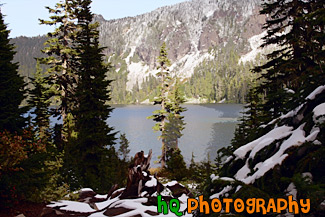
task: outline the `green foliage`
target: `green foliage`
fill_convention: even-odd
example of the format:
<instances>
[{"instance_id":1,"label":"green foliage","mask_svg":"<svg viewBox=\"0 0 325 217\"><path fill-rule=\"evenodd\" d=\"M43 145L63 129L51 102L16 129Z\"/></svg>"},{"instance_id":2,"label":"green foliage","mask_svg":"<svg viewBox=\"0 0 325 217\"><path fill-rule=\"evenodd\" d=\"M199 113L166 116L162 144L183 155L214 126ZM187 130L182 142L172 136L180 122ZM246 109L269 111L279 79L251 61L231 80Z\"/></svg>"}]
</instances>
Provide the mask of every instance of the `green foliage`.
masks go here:
<instances>
[{"instance_id":1,"label":"green foliage","mask_svg":"<svg viewBox=\"0 0 325 217\"><path fill-rule=\"evenodd\" d=\"M124 133L122 134L120 134L120 146L118 151L123 161L127 161L129 157L128 155L130 152L129 146L129 142L127 138L126 139L126 134Z\"/></svg>"},{"instance_id":2,"label":"green foliage","mask_svg":"<svg viewBox=\"0 0 325 217\"><path fill-rule=\"evenodd\" d=\"M187 98L205 99L211 103L218 102L222 100L229 103L241 103L245 102L245 97L248 92L250 86L258 76L250 72L250 69L253 63L239 64L238 63L240 57L232 46L218 50L220 51L214 54L216 58L212 60L205 60L198 66L194 69L194 73L190 79L185 84L185 94Z\"/></svg>"},{"instance_id":3,"label":"green foliage","mask_svg":"<svg viewBox=\"0 0 325 217\"><path fill-rule=\"evenodd\" d=\"M46 180L45 184L42 188L38 188L34 190L33 194L30 196L29 200L35 202L48 202L58 200L64 198L69 192L69 185L66 183L62 183L63 178L61 174L61 169L63 165L63 154L48 151L48 155L47 158L48 158L44 163L44 169L46 172Z\"/></svg>"},{"instance_id":4,"label":"green foliage","mask_svg":"<svg viewBox=\"0 0 325 217\"><path fill-rule=\"evenodd\" d=\"M63 121L63 125L61 134L63 142L68 142L69 138L72 137L73 131L73 118L71 115L72 111L75 106L75 101L74 94L77 81L75 72L73 70L73 65L72 61L78 54L74 48L74 41L77 31L75 22L76 18L75 8L77 7L76 1L72 0L66 0L56 4L55 9L48 7L46 7L51 15L49 21L43 20L40 19L40 23L46 25L56 25L56 29L52 33L48 33L48 38L45 44L46 47L41 51L47 56L39 59L41 64L45 64L47 68L47 73L52 83L55 97L54 103L59 104L59 108L54 111L56 116L61 115Z\"/></svg>"},{"instance_id":5,"label":"green foliage","mask_svg":"<svg viewBox=\"0 0 325 217\"><path fill-rule=\"evenodd\" d=\"M167 170L169 173L169 178L174 180L174 179L178 181L184 180L188 175L188 170L186 166L186 164L181 153L180 149L176 148L171 148L167 151L166 156L167 166Z\"/></svg>"},{"instance_id":6,"label":"green foliage","mask_svg":"<svg viewBox=\"0 0 325 217\"><path fill-rule=\"evenodd\" d=\"M106 121L113 109L105 103L110 99L110 91L106 88L110 85L111 80L106 79L106 73L110 68L103 63L104 54L102 54L104 48L99 46L99 33L97 29L99 23L92 23L93 15L90 10L90 5L91 1L82 1L77 1L79 7L76 15L78 31L75 39L76 49L79 54L77 59L73 59L74 69L78 74L78 83L75 95L78 106L72 110L73 115L75 118L75 124L76 138L67 145L67 152L69 159L67 157L67 165L75 165L69 168L75 172L76 178L82 186L86 186L103 193L109 190L116 180L116 172L119 161L115 149L112 147L115 143L115 136L114 129L106 124Z\"/></svg>"},{"instance_id":7,"label":"green foliage","mask_svg":"<svg viewBox=\"0 0 325 217\"><path fill-rule=\"evenodd\" d=\"M157 104L161 106L161 109L157 110L154 111L152 116L147 117L157 122L154 127L153 126L154 131L161 131L162 133L160 138L162 139L162 153L160 161L163 169L165 167L166 157L167 145L166 147L165 134L166 127L165 125L168 114L168 112L166 108L166 106L168 99L168 95L170 87L170 81L171 79L169 71L168 66L170 66L170 62L167 56L166 44L164 42L161 47L160 52L160 54L157 59L159 64L157 68L161 70L156 75L160 78L160 83L158 95L156 96L154 100L154 104Z\"/></svg>"},{"instance_id":8,"label":"green foliage","mask_svg":"<svg viewBox=\"0 0 325 217\"><path fill-rule=\"evenodd\" d=\"M23 117L23 114L29 109L26 107L20 107L20 106L26 95L25 84L23 79L18 73L18 63L13 63L13 59L15 54L14 47L10 42L9 37L9 31L4 23L3 16L0 10L0 77L0 131L8 130L13 133L16 132L20 132L22 128L26 126L26 118Z\"/></svg>"},{"instance_id":9,"label":"green foliage","mask_svg":"<svg viewBox=\"0 0 325 217\"><path fill-rule=\"evenodd\" d=\"M157 59L158 61L158 69L161 70L157 73L157 77L160 78L160 84L158 88L158 95L154 99L154 104L157 104L161 106L161 109L154 111L152 116L147 117L157 122L153 128L154 131L161 131L161 136L159 137L162 141L162 154L160 160L162 168L166 167L165 166L166 158L166 152L170 149L178 150L178 140L182 135L181 131L183 130L185 124L183 120L184 117L179 114L187 109L181 107L181 103L184 103L185 101L183 93L180 89L180 82L176 75L173 79L171 76L168 68L170 65L170 61L167 56L166 44L164 42L161 47L160 54Z\"/></svg>"},{"instance_id":10,"label":"green foliage","mask_svg":"<svg viewBox=\"0 0 325 217\"><path fill-rule=\"evenodd\" d=\"M51 98L54 92L50 89L51 85L51 82L48 76L44 75L40 66L39 61L37 61L37 70L33 78L31 78L31 82L34 88L28 92L30 97L28 101L30 107L33 108L32 114L36 115L33 119L35 126L35 130L39 138L44 141L50 138L49 125L50 120L48 119L51 115L49 108L51 103Z\"/></svg>"}]
</instances>

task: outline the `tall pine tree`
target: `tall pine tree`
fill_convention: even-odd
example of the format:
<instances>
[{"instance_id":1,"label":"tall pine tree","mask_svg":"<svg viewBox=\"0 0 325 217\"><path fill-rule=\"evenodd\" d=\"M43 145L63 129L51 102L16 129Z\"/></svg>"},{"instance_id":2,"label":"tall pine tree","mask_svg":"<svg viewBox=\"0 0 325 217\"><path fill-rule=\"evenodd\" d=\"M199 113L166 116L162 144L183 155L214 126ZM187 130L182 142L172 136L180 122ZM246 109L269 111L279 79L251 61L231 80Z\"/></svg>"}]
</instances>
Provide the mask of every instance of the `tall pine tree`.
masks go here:
<instances>
[{"instance_id":1,"label":"tall pine tree","mask_svg":"<svg viewBox=\"0 0 325 217\"><path fill-rule=\"evenodd\" d=\"M16 52L14 50L14 45L10 44L9 35L10 31L8 30L6 25L4 21L3 15L0 8L0 131L7 130L11 132L20 132L22 128L26 126L26 118L23 117L23 114L27 112L28 108L26 107L20 107L22 102L25 98L26 93L24 79L18 73L18 63L13 63L13 59Z\"/></svg>"},{"instance_id":2,"label":"tall pine tree","mask_svg":"<svg viewBox=\"0 0 325 217\"><path fill-rule=\"evenodd\" d=\"M253 68L255 72L262 73L261 78L262 84L257 87L257 92L265 94L264 110L267 112L260 120L265 123L296 107L302 99L306 96L307 92L303 88L313 89L318 85L315 78L322 74L322 64L324 64L324 59L322 56L324 43L322 37L324 34L324 22L319 12L324 9L324 5L323 1L311 0L295 0L291 1L281 0L276 1L264 1L261 13L269 16L264 27L267 31L267 35L263 38L265 41L262 47L273 45L277 47L274 51L267 55L268 61L264 65Z\"/></svg>"},{"instance_id":3,"label":"tall pine tree","mask_svg":"<svg viewBox=\"0 0 325 217\"><path fill-rule=\"evenodd\" d=\"M54 9L46 7L51 15L49 21L40 20L41 24L50 25L55 25L58 27L51 33L47 33L49 38L45 44L47 46L41 51L48 56L47 57L40 59L41 63L49 66L48 73L50 75L54 88L56 89L55 94L55 98L59 106L54 112L55 115L59 115L63 122L61 134L63 143L67 143L73 132L73 122L72 111L75 105L74 94L77 82L77 76L73 70L72 61L73 57L77 55L76 51L74 48L75 44L74 43L76 31L76 26L75 21L76 17L75 12L76 4L75 0L61 0L60 3L57 3Z\"/></svg>"},{"instance_id":4,"label":"tall pine tree","mask_svg":"<svg viewBox=\"0 0 325 217\"><path fill-rule=\"evenodd\" d=\"M154 97L154 104L157 104L161 106L160 110L154 111L152 116L148 117L152 119L158 123L152 128L156 131L161 131L161 136L158 137L162 140L162 153L160 161L161 163L161 167L164 168L168 157L166 155L167 151L171 149L171 154L174 150L178 151L179 158L181 157L180 152L178 146L178 140L182 135L181 131L183 130L185 124L181 113L187 110L180 105L185 102L184 95L180 88L180 80L176 76L172 78L169 71L170 61L167 56L168 56L165 41L160 48L160 54L158 57L158 69L161 70L157 73L157 77L160 78L160 84L158 92L158 96Z\"/></svg>"},{"instance_id":5,"label":"tall pine tree","mask_svg":"<svg viewBox=\"0 0 325 217\"><path fill-rule=\"evenodd\" d=\"M170 84L171 78L168 67L170 66L170 60L168 59L168 55L166 47L166 43L164 42L161 47L160 50L160 54L158 57L158 69L160 69L161 70L157 73L157 77L160 78L160 85L158 95L154 100L154 104L156 105L157 104L161 106L161 110L155 110L153 115L147 118L150 118L157 122L153 128L156 131L161 131L161 135L163 135L158 138L162 138L162 153L160 161L162 169L163 168L164 168L166 164L166 156L167 146L164 134L165 135L166 126L166 121L168 114L167 110L166 105L168 101L168 93L170 88Z\"/></svg>"},{"instance_id":6,"label":"tall pine tree","mask_svg":"<svg viewBox=\"0 0 325 217\"><path fill-rule=\"evenodd\" d=\"M78 73L78 85L76 89L76 95L77 107L74 111L75 121L75 127L77 134L77 138L70 150L76 152L76 155L72 155L76 164L78 178L81 182L82 186L88 186L100 192L106 192L116 180L115 171L118 160L117 154L113 146L115 143L115 133L113 133L113 128L108 126L106 122L113 110L110 106L106 104L110 99L110 91L108 90L111 80L106 79L106 74L109 68L103 61L104 57L103 51L104 47L100 47L99 42L99 38L98 23L93 23L93 15L90 10L91 0L78 0L77 19L78 33L75 40L77 45L76 49L79 54L74 60L74 68Z\"/></svg>"}]
</instances>

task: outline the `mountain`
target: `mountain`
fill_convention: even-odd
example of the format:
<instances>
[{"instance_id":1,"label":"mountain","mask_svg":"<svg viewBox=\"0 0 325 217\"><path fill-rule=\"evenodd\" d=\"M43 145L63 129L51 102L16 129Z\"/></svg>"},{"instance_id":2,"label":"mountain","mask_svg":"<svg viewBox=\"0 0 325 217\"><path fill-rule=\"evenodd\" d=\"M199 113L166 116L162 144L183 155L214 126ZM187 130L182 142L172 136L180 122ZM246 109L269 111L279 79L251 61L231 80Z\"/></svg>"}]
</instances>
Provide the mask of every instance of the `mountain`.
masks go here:
<instances>
[{"instance_id":1,"label":"mountain","mask_svg":"<svg viewBox=\"0 0 325 217\"><path fill-rule=\"evenodd\" d=\"M218 101L223 99L227 101L242 102L248 85L255 77L249 74L249 67L233 68L241 64L254 60L258 52L257 46L262 35L262 26L265 20L264 16L259 15L260 0L194 0L159 8L151 12L133 17L129 17L107 21L100 15L95 15L95 21L99 21L100 39L101 44L106 47L105 52L107 59L113 64L113 71L107 75L116 81L112 88L112 94L113 102L128 102L141 101L150 95L154 95L153 90L156 85L155 76L156 72L156 58L162 42L166 42L170 59L173 64L170 68L172 72L176 73L182 78L191 78L196 72L203 68L214 77L219 73L218 82L211 79L207 82L217 90L213 93L202 94L202 90L191 90L189 86L185 91L188 97L204 98L210 101ZM16 59L20 64L21 73L25 75L30 74L31 65L35 65L33 58L41 55L39 50L46 38L40 36L31 38L19 37L11 40L17 45L17 52ZM231 70L225 69L213 70L221 65L230 65ZM231 82L236 91L229 86Z\"/></svg>"}]
</instances>

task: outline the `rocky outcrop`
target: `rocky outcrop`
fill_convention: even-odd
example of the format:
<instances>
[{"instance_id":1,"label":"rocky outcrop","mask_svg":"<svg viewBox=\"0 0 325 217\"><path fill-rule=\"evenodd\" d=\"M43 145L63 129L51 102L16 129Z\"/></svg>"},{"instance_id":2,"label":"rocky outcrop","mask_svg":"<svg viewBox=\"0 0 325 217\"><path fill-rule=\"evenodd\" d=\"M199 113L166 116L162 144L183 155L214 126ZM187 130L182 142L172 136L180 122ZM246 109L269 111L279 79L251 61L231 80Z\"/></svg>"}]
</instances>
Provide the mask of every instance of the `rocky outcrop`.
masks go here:
<instances>
[{"instance_id":1,"label":"rocky outcrop","mask_svg":"<svg viewBox=\"0 0 325 217\"><path fill-rule=\"evenodd\" d=\"M78 201L65 201L63 200L51 203L44 209L41 215L42 217L73 216L126 216L131 217L140 216L165 216L167 215L157 213L157 196L162 194L162 198L167 202L174 198L178 198L181 203L180 211L184 211L186 209L187 197L193 197L192 193L184 186L174 181L164 184L160 183L154 175L150 175L149 169L152 152L150 151L148 155L144 155L143 151L137 153L134 158L134 163L128 168L128 176L126 188L117 189L117 185L114 185L107 195L99 195L89 188L81 189L79 193L79 197ZM175 216L172 212L171 216ZM184 216L192 216L187 214Z\"/></svg>"}]
</instances>

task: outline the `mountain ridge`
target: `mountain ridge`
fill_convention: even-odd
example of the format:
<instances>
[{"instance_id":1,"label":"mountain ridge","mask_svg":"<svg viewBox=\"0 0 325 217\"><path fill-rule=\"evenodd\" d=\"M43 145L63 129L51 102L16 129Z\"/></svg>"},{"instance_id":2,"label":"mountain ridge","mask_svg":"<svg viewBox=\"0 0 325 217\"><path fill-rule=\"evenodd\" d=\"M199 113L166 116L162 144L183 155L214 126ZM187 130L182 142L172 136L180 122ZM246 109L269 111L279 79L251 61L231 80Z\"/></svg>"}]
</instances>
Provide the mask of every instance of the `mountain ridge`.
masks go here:
<instances>
[{"instance_id":1,"label":"mountain ridge","mask_svg":"<svg viewBox=\"0 0 325 217\"><path fill-rule=\"evenodd\" d=\"M222 49L226 57L231 50L240 57L254 50L249 39L262 33L262 27L265 20L264 16L259 15L260 5L260 0L249 0L244 2L236 0L192 0L169 6L161 7L153 11L132 17L109 20L105 20L102 15L96 15L94 21L99 21L100 41L103 46L107 47L104 52L108 59L112 64L115 75L108 74L111 79L118 80L119 86L114 88L124 89L115 94L113 98L121 95L134 94L134 88L142 89L143 83L148 79L154 79L156 72L156 59L161 44L165 40L172 65L169 69L182 78L191 78L200 64L215 60ZM32 75L35 67L35 62L33 58L41 56L40 50L46 38L45 36L38 36L26 41L26 37L19 37L11 40L17 45L17 54L15 60L20 63L20 72L24 75ZM138 101L137 97L133 97L133 101ZM254 61L254 56L247 61ZM30 42L33 47L27 47ZM145 100L140 97L140 101ZM214 100L219 101L224 98Z\"/></svg>"}]
</instances>

